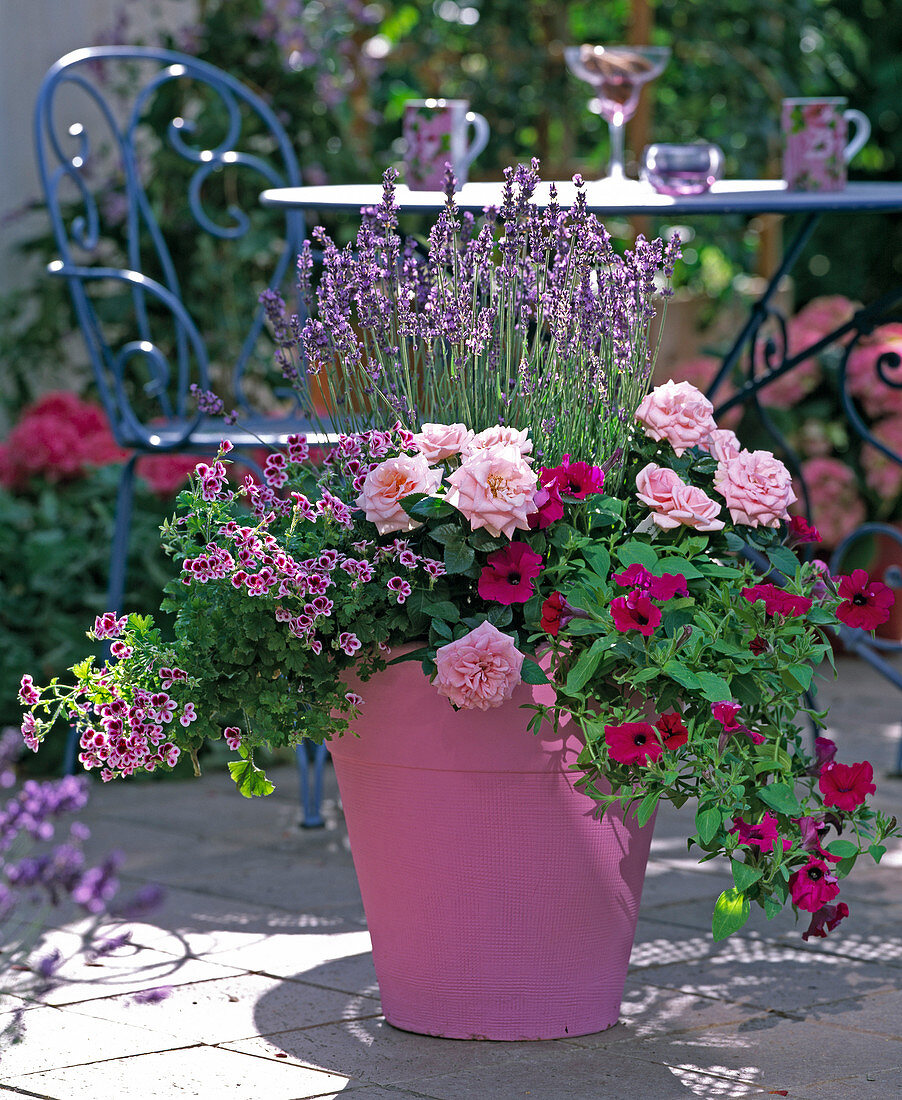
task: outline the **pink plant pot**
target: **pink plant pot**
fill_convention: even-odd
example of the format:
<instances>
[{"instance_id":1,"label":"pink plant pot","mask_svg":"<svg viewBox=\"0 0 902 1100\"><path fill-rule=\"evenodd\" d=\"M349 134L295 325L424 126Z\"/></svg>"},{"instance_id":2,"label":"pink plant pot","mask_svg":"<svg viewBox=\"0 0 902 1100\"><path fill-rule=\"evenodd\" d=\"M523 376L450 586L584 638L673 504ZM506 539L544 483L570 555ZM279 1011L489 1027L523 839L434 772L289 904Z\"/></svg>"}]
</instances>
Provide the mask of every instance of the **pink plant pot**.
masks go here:
<instances>
[{"instance_id":1,"label":"pink plant pot","mask_svg":"<svg viewBox=\"0 0 902 1100\"><path fill-rule=\"evenodd\" d=\"M365 699L355 732L330 743L373 948L385 1019L398 1028L424 1034L464 1039L537 1040L594 1033L617 1023L636 923L654 822L641 828L612 809L600 823L595 817L596 803L574 787L580 772L571 771L581 744L568 725L559 736L535 736L525 728L533 712L519 708L532 700L531 689L521 685L510 704L487 711L454 711L423 675L418 662L404 662L367 681L350 685Z\"/></svg>"}]
</instances>

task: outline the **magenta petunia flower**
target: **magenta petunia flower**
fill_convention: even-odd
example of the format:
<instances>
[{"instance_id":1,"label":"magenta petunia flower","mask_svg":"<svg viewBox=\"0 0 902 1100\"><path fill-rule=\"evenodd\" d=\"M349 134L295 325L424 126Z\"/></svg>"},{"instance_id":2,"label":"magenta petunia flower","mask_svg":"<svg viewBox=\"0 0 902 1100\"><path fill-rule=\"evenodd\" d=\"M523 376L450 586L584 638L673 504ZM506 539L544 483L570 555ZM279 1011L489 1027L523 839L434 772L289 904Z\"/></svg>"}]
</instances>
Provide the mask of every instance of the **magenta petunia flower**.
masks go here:
<instances>
[{"instance_id":1,"label":"magenta petunia flower","mask_svg":"<svg viewBox=\"0 0 902 1100\"><path fill-rule=\"evenodd\" d=\"M806 865L795 872L789 879L789 888L793 903L799 908L812 913L817 912L820 908L833 900L840 893L837 879L822 860L813 858Z\"/></svg>"},{"instance_id":2,"label":"magenta petunia flower","mask_svg":"<svg viewBox=\"0 0 902 1100\"><path fill-rule=\"evenodd\" d=\"M732 826L728 833L736 834L740 845L752 848L756 848L765 853L771 852L779 838L778 831L778 822L775 816L767 811L758 824L752 825L746 822L741 818L734 818ZM782 842L785 851L791 846L791 842L785 839Z\"/></svg>"},{"instance_id":3,"label":"magenta petunia flower","mask_svg":"<svg viewBox=\"0 0 902 1100\"><path fill-rule=\"evenodd\" d=\"M872 794L877 790L873 781L873 767L868 761L846 765L831 761L821 769L819 780L819 789L823 796L825 806L833 806L842 811L851 812L858 806L864 803L868 794Z\"/></svg>"},{"instance_id":4,"label":"magenta petunia flower","mask_svg":"<svg viewBox=\"0 0 902 1100\"><path fill-rule=\"evenodd\" d=\"M741 724L737 720L737 714L741 708L741 704L727 701L721 701L711 705L711 712L714 718L723 726L724 730L731 732L737 731L743 728Z\"/></svg>"},{"instance_id":5,"label":"magenta petunia flower","mask_svg":"<svg viewBox=\"0 0 902 1100\"><path fill-rule=\"evenodd\" d=\"M611 611L615 628L622 632L635 630L647 637L651 636L661 621L662 615L660 609L644 594L639 589L626 596L618 597L611 601Z\"/></svg>"},{"instance_id":6,"label":"magenta petunia flower","mask_svg":"<svg viewBox=\"0 0 902 1100\"><path fill-rule=\"evenodd\" d=\"M808 929L801 935L806 942L811 936L825 938L828 931L833 931L843 919L849 915L849 909L846 903L841 902L837 905L824 905L813 913Z\"/></svg>"},{"instance_id":7,"label":"magenta petunia flower","mask_svg":"<svg viewBox=\"0 0 902 1100\"><path fill-rule=\"evenodd\" d=\"M809 524L804 517L796 515L791 517L787 524L788 545L793 546L810 543L818 543L822 541L821 536L814 524Z\"/></svg>"},{"instance_id":8,"label":"magenta petunia flower","mask_svg":"<svg viewBox=\"0 0 902 1100\"><path fill-rule=\"evenodd\" d=\"M750 587L742 588L742 595L748 602L753 603L760 601L764 602L766 616L771 617L778 615L785 617L796 617L806 614L813 604L811 599L790 593L776 585L763 583Z\"/></svg>"},{"instance_id":9,"label":"magenta petunia flower","mask_svg":"<svg viewBox=\"0 0 902 1100\"><path fill-rule=\"evenodd\" d=\"M563 517L564 511L559 489L555 483L547 486L537 488L533 496L533 502L536 506L537 511L529 515L527 519L530 530L542 530Z\"/></svg>"},{"instance_id":10,"label":"magenta petunia flower","mask_svg":"<svg viewBox=\"0 0 902 1100\"><path fill-rule=\"evenodd\" d=\"M675 712L670 712L660 716L654 726L659 732L663 741L664 748L670 751L674 751L687 743L688 739L688 731L679 714Z\"/></svg>"},{"instance_id":11,"label":"magenta petunia flower","mask_svg":"<svg viewBox=\"0 0 902 1100\"><path fill-rule=\"evenodd\" d=\"M570 463L570 455L564 455L561 465L553 468L541 468L540 473L540 484L544 487L555 486L560 494L582 500L591 494L603 492L604 474L602 469L584 462Z\"/></svg>"},{"instance_id":12,"label":"magenta petunia flower","mask_svg":"<svg viewBox=\"0 0 902 1100\"><path fill-rule=\"evenodd\" d=\"M617 762L628 765L649 763L658 759L663 751L663 746L651 724L647 722L632 722L619 725L605 725L605 741L610 757Z\"/></svg>"},{"instance_id":13,"label":"magenta petunia flower","mask_svg":"<svg viewBox=\"0 0 902 1100\"><path fill-rule=\"evenodd\" d=\"M889 612L895 601L894 595L890 588L880 581L872 580L864 569L856 569L848 576L839 577L839 595L842 601L836 609L837 618L850 627L871 630L888 620Z\"/></svg>"},{"instance_id":14,"label":"magenta petunia flower","mask_svg":"<svg viewBox=\"0 0 902 1100\"><path fill-rule=\"evenodd\" d=\"M527 543L512 542L507 546L488 555L478 582L478 594L484 599L508 605L527 602L533 595L532 580L541 572L543 560Z\"/></svg>"},{"instance_id":15,"label":"magenta petunia flower","mask_svg":"<svg viewBox=\"0 0 902 1100\"><path fill-rule=\"evenodd\" d=\"M639 563L633 563L627 569L612 575L612 579L622 587L630 587L641 590L651 599L665 602L677 595L684 596L688 594L686 578L681 574L663 574L659 577L655 576Z\"/></svg>"}]
</instances>

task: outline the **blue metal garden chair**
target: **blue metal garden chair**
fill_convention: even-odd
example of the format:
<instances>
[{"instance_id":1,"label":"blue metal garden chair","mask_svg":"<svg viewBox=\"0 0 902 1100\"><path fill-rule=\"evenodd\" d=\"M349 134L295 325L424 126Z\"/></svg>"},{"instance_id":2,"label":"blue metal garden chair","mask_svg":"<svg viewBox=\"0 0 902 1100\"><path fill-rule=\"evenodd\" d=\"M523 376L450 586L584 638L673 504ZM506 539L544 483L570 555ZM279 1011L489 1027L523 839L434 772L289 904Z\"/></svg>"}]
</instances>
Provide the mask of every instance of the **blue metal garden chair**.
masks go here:
<instances>
[{"instance_id":1,"label":"blue metal garden chair","mask_svg":"<svg viewBox=\"0 0 902 1100\"><path fill-rule=\"evenodd\" d=\"M122 611L135 464L139 456L168 453L210 455L227 436L237 449L277 445L295 431L316 435L300 402L280 417L255 415L251 398L264 362L271 368L272 346L267 347L259 292L288 282L306 232L301 212L266 213L256 201L260 189L302 183L296 156L279 119L258 95L228 74L201 60L167 50L107 45L70 52L51 67L41 84L34 119L37 163L58 254L48 273L66 280L102 402L117 444L132 453L122 469L116 503L107 610ZM192 309L206 288L183 288L179 256L192 249L196 279L199 257L208 256L211 269L224 267L223 249L229 246L244 298L231 312L246 320L224 366L222 351L211 351L217 333L202 333ZM298 754L307 825L322 824L318 798L326 749L317 749L310 761L302 746ZM230 427L198 410L192 393L228 387L242 426ZM168 182L183 170L184 192L154 191L154 170L166 158ZM75 740L68 753L68 771L74 766Z\"/></svg>"}]
</instances>

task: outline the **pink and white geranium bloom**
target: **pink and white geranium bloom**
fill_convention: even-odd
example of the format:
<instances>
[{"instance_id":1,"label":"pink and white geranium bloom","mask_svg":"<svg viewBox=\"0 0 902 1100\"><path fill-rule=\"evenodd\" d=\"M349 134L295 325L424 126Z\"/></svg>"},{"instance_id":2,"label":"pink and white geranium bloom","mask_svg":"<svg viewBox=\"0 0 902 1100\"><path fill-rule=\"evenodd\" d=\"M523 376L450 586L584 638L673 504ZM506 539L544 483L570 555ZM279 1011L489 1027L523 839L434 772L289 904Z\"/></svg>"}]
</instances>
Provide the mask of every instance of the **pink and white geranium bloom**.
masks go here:
<instances>
[{"instance_id":1,"label":"pink and white geranium bloom","mask_svg":"<svg viewBox=\"0 0 902 1100\"><path fill-rule=\"evenodd\" d=\"M511 539L515 530L528 530L529 516L538 510L533 498L537 485L537 474L531 469L518 446L512 443L493 446L467 456L461 466L448 477L450 488L446 495L447 502L456 508L470 521L471 529L485 528L493 536L505 535Z\"/></svg>"},{"instance_id":2,"label":"pink and white geranium bloom","mask_svg":"<svg viewBox=\"0 0 902 1100\"><path fill-rule=\"evenodd\" d=\"M385 460L368 473L364 481L362 490L356 501L357 507L362 508L367 519L375 524L380 534L397 531L411 531L421 524L405 512L400 502L404 498L413 494L421 493L429 495L435 493L442 480L441 470L431 469L424 455L419 454L414 456L403 455Z\"/></svg>"},{"instance_id":3,"label":"pink and white geranium bloom","mask_svg":"<svg viewBox=\"0 0 902 1100\"><path fill-rule=\"evenodd\" d=\"M512 697L514 689L521 681L521 670L524 656L516 647L512 638L485 621L465 636L437 649L435 686L440 694L445 696L458 708L486 710L499 706Z\"/></svg>"},{"instance_id":4,"label":"pink and white geranium bloom","mask_svg":"<svg viewBox=\"0 0 902 1100\"><path fill-rule=\"evenodd\" d=\"M430 465L446 459L465 451L473 438L474 433L463 424L459 423L448 425L436 423L427 423L422 425L421 431L413 436L414 444Z\"/></svg>"},{"instance_id":5,"label":"pink and white geranium bloom","mask_svg":"<svg viewBox=\"0 0 902 1100\"><path fill-rule=\"evenodd\" d=\"M687 381L677 382L669 380L646 395L636 410L636 419L643 425L647 436L655 440L670 442L678 456L691 447L702 444L709 434L717 428L713 415L713 405L696 387Z\"/></svg>"},{"instance_id":6,"label":"pink and white geranium bloom","mask_svg":"<svg viewBox=\"0 0 902 1100\"><path fill-rule=\"evenodd\" d=\"M701 489L687 484L671 469L650 462L638 473L636 479L637 497L651 509L653 522L662 529L672 529L681 525L691 527L701 531L719 531L726 525L718 518L722 507Z\"/></svg>"},{"instance_id":7,"label":"pink and white geranium bloom","mask_svg":"<svg viewBox=\"0 0 902 1100\"><path fill-rule=\"evenodd\" d=\"M788 515L788 506L796 501L791 475L786 466L769 451L741 451L736 457L729 457L720 462L713 478L714 488L724 497L734 522L750 526L777 527Z\"/></svg>"}]
</instances>

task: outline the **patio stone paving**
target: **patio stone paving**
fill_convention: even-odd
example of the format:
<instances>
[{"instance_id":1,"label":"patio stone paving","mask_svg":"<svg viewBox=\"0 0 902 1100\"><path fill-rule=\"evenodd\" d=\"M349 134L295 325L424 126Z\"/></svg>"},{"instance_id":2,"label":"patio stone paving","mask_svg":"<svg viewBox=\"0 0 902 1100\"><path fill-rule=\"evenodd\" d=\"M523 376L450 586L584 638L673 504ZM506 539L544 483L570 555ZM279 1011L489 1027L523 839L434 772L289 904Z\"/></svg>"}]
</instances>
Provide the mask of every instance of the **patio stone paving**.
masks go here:
<instances>
[{"instance_id":1,"label":"patio stone paving","mask_svg":"<svg viewBox=\"0 0 902 1100\"><path fill-rule=\"evenodd\" d=\"M252 805L239 797L221 772L196 781L96 786L86 814L93 854L124 850L123 894L153 881L167 887L166 900L156 911L130 923L131 943L92 963L74 957L86 922L74 917L47 929L44 941L67 956L62 983L39 1004L25 1002L23 1040L0 1052L0 1094L50 1100L153 1100L170 1097L254 1100L464 1100L596 1100L664 1100L785 1096L798 1100L882 1100L902 1096L902 844L892 844L880 869L862 866L843 890L852 917L826 940L805 944L789 913L770 922L756 912L740 934L718 945L710 937L713 897L730 878L716 866L699 867L686 851L681 814L662 810L658 818L637 936L619 1025L596 1035L539 1043L464 1042L413 1035L392 1028L382 1017L366 927L331 767L326 776L326 830L299 831L295 771L283 765L273 771L276 794ZM819 704L832 704L830 733L846 761L869 759L875 764L878 807L902 816L902 778L890 778L902 716L902 696L857 660L839 659L840 680L821 683ZM157 1003L139 1003L134 994L163 987L170 993ZM12 997L0 1006L7 1016L19 1003Z\"/></svg>"}]
</instances>

